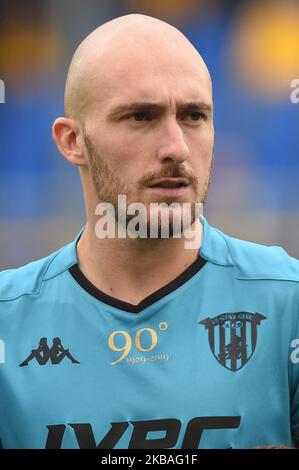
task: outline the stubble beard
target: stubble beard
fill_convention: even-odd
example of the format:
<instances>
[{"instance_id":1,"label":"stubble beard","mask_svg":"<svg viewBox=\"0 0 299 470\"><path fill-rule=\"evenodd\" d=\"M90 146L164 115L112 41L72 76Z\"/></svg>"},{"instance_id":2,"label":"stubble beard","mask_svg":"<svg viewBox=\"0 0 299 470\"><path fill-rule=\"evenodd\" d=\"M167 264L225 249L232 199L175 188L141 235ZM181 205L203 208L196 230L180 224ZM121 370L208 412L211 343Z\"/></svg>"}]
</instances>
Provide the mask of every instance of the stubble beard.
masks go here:
<instances>
[{"instance_id":1,"label":"stubble beard","mask_svg":"<svg viewBox=\"0 0 299 470\"><path fill-rule=\"evenodd\" d=\"M118 199L118 195L125 195L127 206L133 202L143 202L137 200L132 191L125 183L120 180L116 174L111 171L108 165L100 154L96 150L91 140L85 133L84 139L88 155L89 171L94 189L99 203L104 202L112 205L114 209L115 219L116 224L125 220L125 229L127 230L128 224L135 216L126 213L124 217L119 218ZM155 178L176 177L188 177L191 181L191 183L195 196L193 201L189 201L191 206L190 223L189 227L183 226L182 211L184 210L181 202L179 212L169 212L169 239L185 229L191 228L198 217L198 202L203 206L206 203L213 172L213 156L212 158L208 177L204 183L200 183L199 178L189 174L185 170L181 165L173 165L163 169L159 175L155 174L148 174L137 184L140 189L145 187L146 183ZM155 237L159 240L164 239L161 218L161 213L159 210L158 223L158 231ZM150 232L149 215L146 222L147 234L147 239L150 239ZM179 202L175 200L172 201L168 199L158 203L165 202L169 205L173 202ZM181 222L180 228L174 219L180 216ZM151 214L149 204L145 203L147 210L147 214Z\"/></svg>"}]
</instances>

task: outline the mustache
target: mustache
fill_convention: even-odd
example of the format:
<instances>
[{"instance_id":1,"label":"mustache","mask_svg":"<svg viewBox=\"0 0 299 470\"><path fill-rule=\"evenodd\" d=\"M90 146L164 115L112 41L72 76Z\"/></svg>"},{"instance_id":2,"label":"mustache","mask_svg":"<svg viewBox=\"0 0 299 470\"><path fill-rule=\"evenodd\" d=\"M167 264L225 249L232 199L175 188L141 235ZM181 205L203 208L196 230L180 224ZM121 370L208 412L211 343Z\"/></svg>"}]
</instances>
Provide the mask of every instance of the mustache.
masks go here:
<instances>
[{"instance_id":1,"label":"mustache","mask_svg":"<svg viewBox=\"0 0 299 470\"><path fill-rule=\"evenodd\" d=\"M190 180L190 184L195 188L198 184L198 177L196 177L192 174L186 171L185 167L175 166L170 167L166 167L159 172L154 172L144 175L142 179L138 182L139 187L147 186L151 184L151 182L157 179L166 178L174 178L176 177L187 178Z\"/></svg>"}]
</instances>

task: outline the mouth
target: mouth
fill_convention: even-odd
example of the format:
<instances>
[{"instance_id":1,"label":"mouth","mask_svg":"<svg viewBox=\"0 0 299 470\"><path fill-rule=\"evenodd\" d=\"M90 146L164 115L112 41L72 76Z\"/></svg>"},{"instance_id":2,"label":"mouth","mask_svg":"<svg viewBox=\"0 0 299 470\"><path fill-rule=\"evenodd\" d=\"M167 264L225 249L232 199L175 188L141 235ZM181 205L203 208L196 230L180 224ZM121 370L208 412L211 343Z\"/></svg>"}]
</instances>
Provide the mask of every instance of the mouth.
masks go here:
<instances>
[{"instance_id":1,"label":"mouth","mask_svg":"<svg viewBox=\"0 0 299 470\"><path fill-rule=\"evenodd\" d=\"M161 196L168 197L173 197L182 196L190 186L190 180L187 178L181 178L175 177L177 178L168 178L158 179L151 182L148 187L155 193Z\"/></svg>"},{"instance_id":2,"label":"mouth","mask_svg":"<svg viewBox=\"0 0 299 470\"><path fill-rule=\"evenodd\" d=\"M187 178L179 178L175 177L177 178L167 178L156 180L155 180L148 186L151 188L175 189L186 187L190 185L190 180Z\"/></svg>"}]
</instances>

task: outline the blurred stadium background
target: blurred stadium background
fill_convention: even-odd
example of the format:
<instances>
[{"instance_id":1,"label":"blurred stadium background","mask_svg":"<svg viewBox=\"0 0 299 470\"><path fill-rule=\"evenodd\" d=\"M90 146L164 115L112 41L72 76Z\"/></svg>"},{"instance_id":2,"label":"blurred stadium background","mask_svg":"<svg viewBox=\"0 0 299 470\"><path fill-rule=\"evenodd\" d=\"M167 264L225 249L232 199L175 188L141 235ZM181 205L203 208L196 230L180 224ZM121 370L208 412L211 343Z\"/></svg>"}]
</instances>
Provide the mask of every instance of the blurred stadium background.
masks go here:
<instances>
[{"instance_id":1,"label":"blurred stadium background","mask_svg":"<svg viewBox=\"0 0 299 470\"><path fill-rule=\"evenodd\" d=\"M133 12L144 13L163 19L180 28L199 50L211 71L214 87L216 142L214 176L205 213L210 223L232 235L261 243L282 245L292 256L299 257L299 105L292 104L290 82L299 76L299 0L247 0L241 1L213 0L0 0L0 77L6 84L5 104L0 104L0 269L17 266L46 255L72 239L84 223L85 217L79 177L76 169L68 165L58 153L51 137L51 126L54 119L63 112L63 93L66 70L75 47L92 30L100 24L117 16Z\"/></svg>"}]
</instances>

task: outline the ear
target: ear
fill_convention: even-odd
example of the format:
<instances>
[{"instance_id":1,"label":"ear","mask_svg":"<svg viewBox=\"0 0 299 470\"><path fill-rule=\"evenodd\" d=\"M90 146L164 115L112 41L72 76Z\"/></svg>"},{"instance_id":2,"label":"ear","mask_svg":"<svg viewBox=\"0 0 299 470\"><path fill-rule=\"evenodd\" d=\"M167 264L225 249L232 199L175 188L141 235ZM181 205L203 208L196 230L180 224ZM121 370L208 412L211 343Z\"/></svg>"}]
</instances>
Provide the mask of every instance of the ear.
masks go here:
<instances>
[{"instance_id":1,"label":"ear","mask_svg":"<svg viewBox=\"0 0 299 470\"><path fill-rule=\"evenodd\" d=\"M84 142L82 136L82 132L80 128L78 123L73 119L64 117L59 117L54 121L52 128L52 135L55 142L60 152L68 162L76 166L87 166L87 161L85 156L84 147Z\"/></svg>"}]
</instances>

